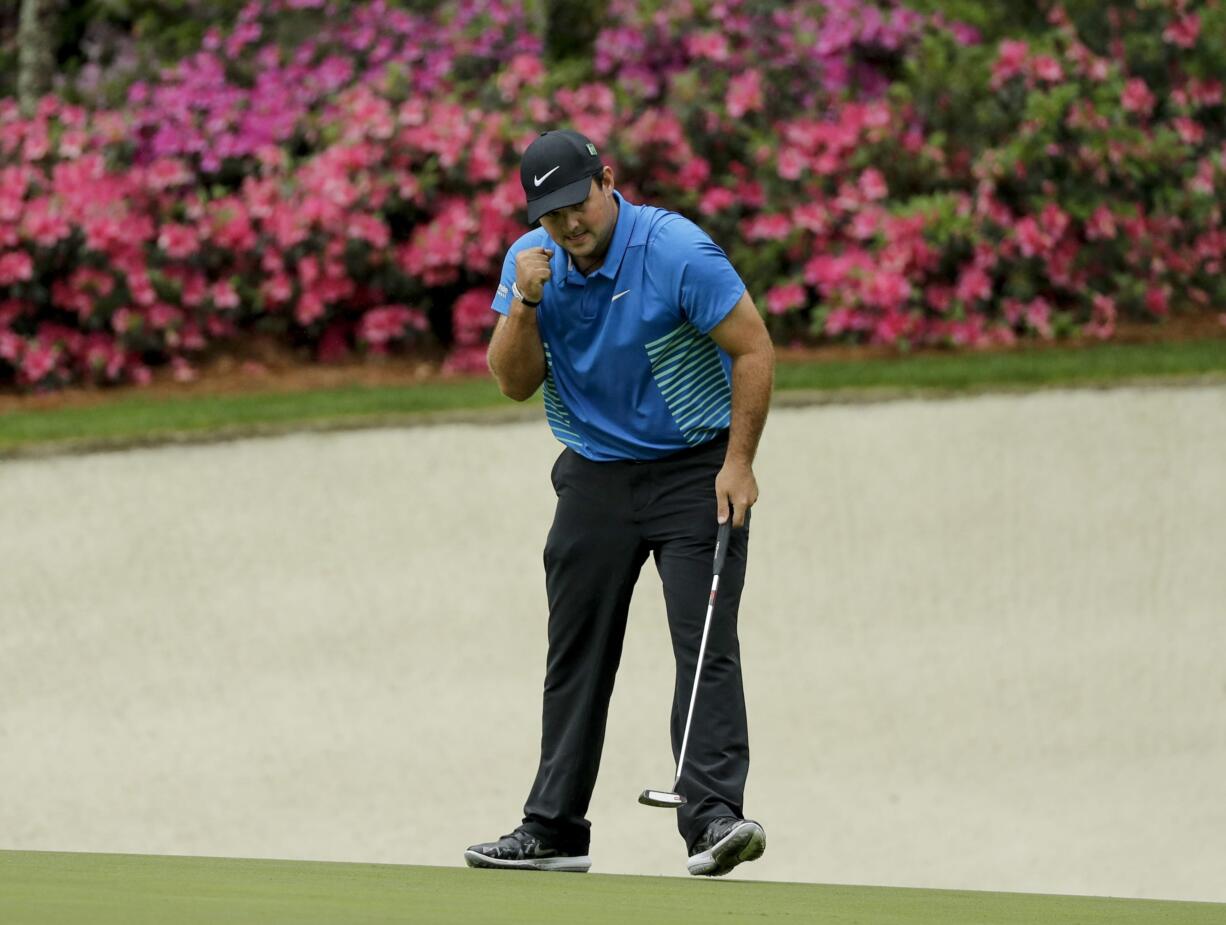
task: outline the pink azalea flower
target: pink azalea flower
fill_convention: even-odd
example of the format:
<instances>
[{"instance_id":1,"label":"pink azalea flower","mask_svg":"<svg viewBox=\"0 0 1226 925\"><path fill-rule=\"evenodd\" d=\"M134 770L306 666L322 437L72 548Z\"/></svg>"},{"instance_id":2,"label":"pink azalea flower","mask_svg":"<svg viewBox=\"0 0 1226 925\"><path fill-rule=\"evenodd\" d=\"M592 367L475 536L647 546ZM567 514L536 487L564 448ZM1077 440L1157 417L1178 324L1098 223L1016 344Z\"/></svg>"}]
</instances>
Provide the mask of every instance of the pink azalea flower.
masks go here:
<instances>
[{"instance_id":1,"label":"pink azalea flower","mask_svg":"<svg viewBox=\"0 0 1226 925\"><path fill-rule=\"evenodd\" d=\"M53 205L50 197L43 197L27 203L22 223L22 231L25 236L41 247L50 248L71 234L71 225Z\"/></svg>"},{"instance_id":2,"label":"pink azalea flower","mask_svg":"<svg viewBox=\"0 0 1226 925\"><path fill-rule=\"evenodd\" d=\"M1048 83L1056 83L1064 80L1064 74L1060 64L1055 58L1045 55L1039 55L1032 62L1033 73L1041 80Z\"/></svg>"},{"instance_id":3,"label":"pink azalea flower","mask_svg":"<svg viewBox=\"0 0 1226 925\"><path fill-rule=\"evenodd\" d=\"M112 313L110 323L112 330L121 335L130 331L139 330L143 323L143 319L133 308L125 306Z\"/></svg>"},{"instance_id":4,"label":"pink azalea flower","mask_svg":"<svg viewBox=\"0 0 1226 925\"><path fill-rule=\"evenodd\" d=\"M0 255L0 286L9 286L19 282L29 281L33 276L34 263L29 254L24 251L14 251Z\"/></svg>"},{"instance_id":5,"label":"pink azalea flower","mask_svg":"<svg viewBox=\"0 0 1226 925\"><path fill-rule=\"evenodd\" d=\"M183 318L182 310L176 306L157 301L154 305L150 306L146 314L147 319L151 327L155 330L165 330L178 324Z\"/></svg>"},{"instance_id":6,"label":"pink azalea flower","mask_svg":"<svg viewBox=\"0 0 1226 925\"><path fill-rule=\"evenodd\" d=\"M932 284L925 289L925 300L934 310L943 314L949 310L954 297L954 288L944 285Z\"/></svg>"},{"instance_id":7,"label":"pink azalea flower","mask_svg":"<svg viewBox=\"0 0 1226 925\"><path fill-rule=\"evenodd\" d=\"M295 311L295 317L299 324L305 327L312 324L324 315L326 309L322 300L314 292L304 292L299 299Z\"/></svg>"},{"instance_id":8,"label":"pink azalea flower","mask_svg":"<svg viewBox=\"0 0 1226 925\"><path fill-rule=\"evenodd\" d=\"M101 332L94 332L87 336L78 361L96 377L101 376L110 381L118 381L122 373L125 358L123 351L111 336Z\"/></svg>"},{"instance_id":9,"label":"pink azalea flower","mask_svg":"<svg viewBox=\"0 0 1226 925\"><path fill-rule=\"evenodd\" d=\"M909 320L906 316L893 312L889 312L878 320L873 327L873 341L882 344L892 344L896 343L907 334L910 326Z\"/></svg>"},{"instance_id":10,"label":"pink azalea flower","mask_svg":"<svg viewBox=\"0 0 1226 925\"><path fill-rule=\"evenodd\" d=\"M22 380L29 384L38 384L55 370L59 350L52 345L45 344L40 339L27 344L21 360L20 372Z\"/></svg>"},{"instance_id":11,"label":"pink azalea flower","mask_svg":"<svg viewBox=\"0 0 1226 925\"><path fill-rule=\"evenodd\" d=\"M10 298L0 302L0 328L9 325L15 320L27 312L31 306L22 300Z\"/></svg>"},{"instance_id":12,"label":"pink azalea flower","mask_svg":"<svg viewBox=\"0 0 1226 925\"><path fill-rule=\"evenodd\" d=\"M192 174L181 160L174 158L159 158L149 165L146 171L147 181L151 188L157 190L166 190L185 185L193 180Z\"/></svg>"},{"instance_id":13,"label":"pink azalea flower","mask_svg":"<svg viewBox=\"0 0 1226 925\"><path fill-rule=\"evenodd\" d=\"M809 163L809 158L798 148L791 146L784 146L779 153L777 160L777 171L780 177L787 180L795 180L801 178Z\"/></svg>"},{"instance_id":14,"label":"pink azalea flower","mask_svg":"<svg viewBox=\"0 0 1226 925\"><path fill-rule=\"evenodd\" d=\"M376 349L385 348L391 341L403 338L416 318L421 317L421 313L401 305L388 305L372 309L364 313L358 325L358 339Z\"/></svg>"},{"instance_id":15,"label":"pink azalea flower","mask_svg":"<svg viewBox=\"0 0 1226 925\"><path fill-rule=\"evenodd\" d=\"M1025 305L1019 300L1015 298L1007 298L1002 301L1001 306L1003 316L1010 326L1017 326L1021 321L1025 312Z\"/></svg>"},{"instance_id":16,"label":"pink azalea flower","mask_svg":"<svg viewBox=\"0 0 1226 925\"><path fill-rule=\"evenodd\" d=\"M753 209L762 208L766 201L766 195L761 185L755 181L743 181L735 191L737 199L743 206Z\"/></svg>"},{"instance_id":17,"label":"pink azalea flower","mask_svg":"<svg viewBox=\"0 0 1226 925\"><path fill-rule=\"evenodd\" d=\"M297 266L297 270L298 280L304 288L310 288L319 280L321 273L320 265L318 259L313 256L306 256L301 259Z\"/></svg>"},{"instance_id":18,"label":"pink azalea flower","mask_svg":"<svg viewBox=\"0 0 1226 925\"><path fill-rule=\"evenodd\" d=\"M997 59L994 64L991 85L994 89L998 89L1006 82L1021 73L1025 67L1029 54L1029 46L1025 41L1003 40L1000 45Z\"/></svg>"},{"instance_id":19,"label":"pink azalea flower","mask_svg":"<svg viewBox=\"0 0 1226 925\"><path fill-rule=\"evenodd\" d=\"M1044 339L1051 339L1053 335L1050 319L1052 307L1044 298L1040 297L1031 301L1025 308L1025 322Z\"/></svg>"},{"instance_id":20,"label":"pink azalea flower","mask_svg":"<svg viewBox=\"0 0 1226 925\"><path fill-rule=\"evenodd\" d=\"M1223 85L1221 81L1217 80L1204 81L1194 78L1188 83L1188 91L1191 98L1198 106L1206 107L1219 105L1223 99Z\"/></svg>"},{"instance_id":21,"label":"pink azalea flower","mask_svg":"<svg viewBox=\"0 0 1226 925\"><path fill-rule=\"evenodd\" d=\"M1144 301L1146 309L1151 313L1158 316L1166 316L1169 312L1169 287L1156 285L1152 285L1147 289Z\"/></svg>"},{"instance_id":22,"label":"pink azalea flower","mask_svg":"<svg viewBox=\"0 0 1226 925\"><path fill-rule=\"evenodd\" d=\"M175 259L185 259L196 253L200 246L200 242L196 232L193 228L184 225L171 223L163 226L158 238L158 247L171 257Z\"/></svg>"},{"instance_id":23,"label":"pink azalea flower","mask_svg":"<svg viewBox=\"0 0 1226 925\"><path fill-rule=\"evenodd\" d=\"M1215 189L1215 172L1212 159L1206 157L1201 159L1198 163L1196 174L1189 180L1188 187L1192 192L1208 196L1214 195Z\"/></svg>"},{"instance_id":24,"label":"pink azalea flower","mask_svg":"<svg viewBox=\"0 0 1226 925\"><path fill-rule=\"evenodd\" d=\"M839 287L843 285L853 277L861 276L872 271L874 264L872 256L866 251L860 248L851 248L841 254L833 254L819 253L805 265L805 280L809 285L819 288L825 297L831 298Z\"/></svg>"},{"instance_id":25,"label":"pink azalea flower","mask_svg":"<svg viewBox=\"0 0 1226 925\"><path fill-rule=\"evenodd\" d=\"M293 297L294 287L289 277L279 272L267 278L260 286L260 292L264 293L265 301L274 308L287 303Z\"/></svg>"},{"instance_id":26,"label":"pink azalea flower","mask_svg":"<svg viewBox=\"0 0 1226 925\"><path fill-rule=\"evenodd\" d=\"M884 214L881 209L867 208L855 214L849 229L850 235L857 240L866 241L876 236L880 227Z\"/></svg>"},{"instance_id":27,"label":"pink azalea flower","mask_svg":"<svg viewBox=\"0 0 1226 925\"><path fill-rule=\"evenodd\" d=\"M684 191L695 191L704 187L710 176L710 166L706 160L696 155L685 159L676 176L677 185Z\"/></svg>"},{"instance_id":28,"label":"pink azalea flower","mask_svg":"<svg viewBox=\"0 0 1226 925\"><path fill-rule=\"evenodd\" d=\"M949 24L949 30L956 43L963 46L979 45L982 40L982 35L978 28L966 23L960 22L954 22Z\"/></svg>"},{"instance_id":29,"label":"pink azalea flower","mask_svg":"<svg viewBox=\"0 0 1226 925\"><path fill-rule=\"evenodd\" d=\"M856 322L856 313L848 307L837 307L828 314L824 326L825 333L835 337L849 330L853 330L858 326Z\"/></svg>"},{"instance_id":30,"label":"pink azalea flower","mask_svg":"<svg viewBox=\"0 0 1226 925\"><path fill-rule=\"evenodd\" d=\"M864 283L864 295L866 302L892 312L898 311L910 297L912 292L911 284L902 274L893 272L878 272L869 277Z\"/></svg>"},{"instance_id":31,"label":"pink azalea flower","mask_svg":"<svg viewBox=\"0 0 1226 925\"><path fill-rule=\"evenodd\" d=\"M797 282L773 287L767 293L767 306L770 313L778 315L784 314L791 310L801 308L806 302L806 293L804 287Z\"/></svg>"},{"instance_id":32,"label":"pink azalea flower","mask_svg":"<svg viewBox=\"0 0 1226 925\"><path fill-rule=\"evenodd\" d=\"M860 176L858 183L861 194L869 201L876 201L885 198L888 194L889 190L883 174L875 168L867 168Z\"/></svg>"},{"instance_id":33,"label":"pink azalea flower","mask_svg":"<svg viewBox=\"0 0 1226 925\"><path fill-rule=\"evenodd\" d=\"M35 123L28 126L24 146L24 157L26 161L31 162L41 161L50 151L50 142L45 124Z\"/></svg>"},{"instance_id":34,"label":"pink azalea flower","mask_svg":"<svg viewBox=\"0 0 1226 925\"><path fill-rule=\"evenodd\" d=\"M489 307L493 293L483 288L468 290L455 301L452 311L452 324L456 345L468 346L484 343L484 334L493 327L496 317ZM425 315L417 313L414 320L416 330L423 331L427 328Z\"/></svg>"},{"instance_id":35,"label":"pink azalea flower","mask_svg":"<svg viewBox=\"0 0 1226 925\"><path fill-rule=\"evenodd\" d=\"M524 83L535 83L545 76L546 69L539 55L533 54L516 54L509 63L509 71Z\"/></svg>"},{"instance_id":36,"label":"pink azalea flower","mask_svg":"<svg viewBox=\"0 0 1226 925\"><path fill-rule=\"evenodd\" d=\"M141 306L150 306L157 300L156 292L145 270L136 270L127 274L127 286L134 302Z\"/></svg>"},{"instance_id":37,"label":"pink azalea flower","mask_svg":"<svg viewBox=\"0 0 1226 925\"><path fill-rule=\"evenodd\" d=\"M992 295L992 280L985 271L973 263L962 270L956 288L956 297L967 305L977 301L987 301Z\"/></svg>"},{"instance_id":38,"label":"pink azalea flower","mask_svg":"<svg viewBox=\"0 0 1226 925\"><path fill-rule=\"evenodd\" d=\"M230 310L238 308L241 303L237 292L229 281L222 281L213 285L210 290L210 295L214 305L219 309Z\"/></svg>"},{"instance_id":39,"label":"pink azalea flower","mask_svg":"<svg viewBox=\"0 0 1226 925\"><path fill-rule=\"evenodd\" d=\"M1040 215L1040 222L1044 231L1052 241L1057 241L1062 238L1070 223L1070 217L1055 203L1046 203Z\"/></svg>"},{"instance_id":40,"label":"pink azalea flower","mask_svg":"<svg viewBox=\"0 0 1226 925\"><path fill-rule=\"evenodd\" d=\"M1136 77L1127 81L1121 97L1122 106L1127 110L1142 116L1147 116L1151 113L1156 100L1144 80Z\"/></svg>"},{"instance_id":41,"label":"pink azalea flower","mask_svg":"<svg viewBox=\"0 0 1226 925\"><path fill-rule=\"evenodd\" d=\"M749 240L782 240L787 238L792 230L791 219L785 214L771 214L756 216L746 221L743 226L745 237Z\"/></svg>"},{"instance_id":42,"label":"pink azalea flower","mask_svg":"<svg viewBox=\"0 0 1226 925\"><path fill-rule=\"evenodd\" d=\"M796 207L792 213L792 221L797 226L818 235L826 234L830 227L831 218L828 208L822 202L809 202Z\"/></svg>"},{"instance_id":43,"label":"pink azalea flower","mask_svg":"<svg viewBox=\"0 0 1226 925\"><path fill-rule=\"evenodd\" d=\"M973 348L980 348L993 341L984 330L985 324L984 319L980 316L973 316L963 321L955 322L950 326L950 341L957 346L967 346ZM1008 333L1001 335L995 335L998 340L1008 342Z\"/></svg>"},{"instance_id":44,"label":"pink azalea flower","mask_svg":"<svg viewBox=\"0 0 1226 925\"><path fill-rule=\"evenodd\" d=\"M1169 43L1185 49L1189 49L1195 46L1199 36L1201 24L1200 17L1194 13L1189 13L1171 23L1163 32L1163 39Z\"/></svg>"},{"instance_id":45,"label":"pink azalea flower","mask_svg":"<svg viewBox=\"0 0 1226 925\"><path fill-rule=\"evenodd\" d=\"M763 93L760 74L757 70L749 69L731 78L726 95L726 105L729 115L735 119L740 119L748 113L761 110L763 106Z\"/></svg>"},{"instance_id":46,"label":"pink azalea flower","mask_svg":"<svg viewBox=\"0 0 1226 925\"><path fill-rule=\"evenodd\" d=\"M712 30L687 34L683 40L687 53L694 58L705 58L718 63L726 62L729 57L729 48L727 39L722 33Z\"/></svg>"},{"instance_id":47,"label":"pink azalea flower","mask_svg":"<svg viewBox=\"0 0 1226 925\"><path fill-rule=\"evenodd\" d=\"M364 214L350 216L348 230L349 237L367 242L370 246L380 249L387 247L390 240L390 233L386 224L376 216Z\"/></svg>"},{"instance_id":48,"label":"pink azalea flower","mask_svg":"<svg viewBox=\"0 0 1226 925\"><path fill-rule=\"evenodd\" d=\"M1014 230L1016 240L1023 255L1027 257L1033 257L1049 248L1050 243L1041 230L1037 221L1032 216L1026 216L1016 223Z\"/></svg>"},{"instance_id":49,"label":"pink azalea flower","mask_svg":"<svg viewBox=\"0 0 1226 925\"><path fill-rule=\"evenodd\" d=\"M25 340L14 332L6 328L0 328L0 358L14 365L19 360L26 346Z\"/></svg>"},{"instance_id":50,"label":"pink azalea flower","mask_svg":"<svg viewBox=\"0 0 1226 925\"><path fill-rule=\"evenodd\" d=\"M1172 121L1182 141L1191 146L1199 146L1204 139L1205 133L1203 126L1194 120L1180 115Z\"/></svg>"},{"instance_id":51,"label":"pink azalea flower","mask_svg":"<svg viewBox=\"0 0 1226 925\"><path fill-rule=\"evenodd\" d=\"M1086 225L1086 236L1088 240L1110 240L1116 237L1117 231L1114 214L1106 205L1100 205L1091 216Z\"/></svg>"},{"instance_id":52,"label":"pink azalea flower","mask_svg":"<svg viewBox=\"0 0 1226 925\"><path fill-rule=\"evenodd\" d=\"M1104 340L1110 338L1114 333L1117 316L1116 302L1110 296L1095 293L1092 300L1092 318L1090 323L1085 326L1084 331L1091 336Z\"/></svg>"}]
</instances>

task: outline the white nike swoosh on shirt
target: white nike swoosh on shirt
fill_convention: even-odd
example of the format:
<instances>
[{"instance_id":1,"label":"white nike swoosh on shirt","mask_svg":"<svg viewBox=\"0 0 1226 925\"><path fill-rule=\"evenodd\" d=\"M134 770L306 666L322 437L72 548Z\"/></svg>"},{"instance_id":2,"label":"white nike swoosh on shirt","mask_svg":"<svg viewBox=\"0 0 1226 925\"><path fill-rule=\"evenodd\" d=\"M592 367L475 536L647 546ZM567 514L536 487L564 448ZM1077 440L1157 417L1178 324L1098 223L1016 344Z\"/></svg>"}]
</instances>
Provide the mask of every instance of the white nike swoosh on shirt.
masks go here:
<instances>
[{"instance_id":1,"label":"white nike swoosh on shirt","mask_svg":"<svg viewBox=\"0 0 1226 925\"><path fill-rule=\"evenodd\" d=\"M554 172L560 168L560 165L553 168L541 177L536 177L534 174L534 184L538 187Z\"/></svg>"},{"instance_id":2,"label":"white nike swoosh on shirt","mask_svg":"<svg viewBox=\"0 0 1226 925\"><path fill-rule=\"evenodd\" d=\"M611 301L615 301L619 299L628 294L632 290L624 290L624 291L617 293L612 296Z\"/></svg>"}]
</instances>

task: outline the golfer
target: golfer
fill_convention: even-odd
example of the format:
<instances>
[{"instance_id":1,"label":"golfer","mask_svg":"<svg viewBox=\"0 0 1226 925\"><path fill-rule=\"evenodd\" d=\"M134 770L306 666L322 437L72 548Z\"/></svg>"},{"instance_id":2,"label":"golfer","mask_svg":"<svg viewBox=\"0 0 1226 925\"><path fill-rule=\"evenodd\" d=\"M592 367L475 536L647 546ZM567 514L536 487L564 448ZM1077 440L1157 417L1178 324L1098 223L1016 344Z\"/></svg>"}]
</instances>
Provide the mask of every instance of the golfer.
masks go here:
<instances>
[{"instance_id":1,"label":"golfer","mask_svg":"<svg viewBox=\"0 0 1226 925\"><path fill-rule=\"evenodd\" d=\"M564 449L551 471L558 506L543 550L549 616L540 764L519 827L507 836L467 849L465 859L473 867L579 871L590 869L588 807L595 783L633 587L649 554L662 580L676 668L670 728L674 761L680 749L710 592L717 525L731 518L732 532L711 625L682 776L675 788L687 800L676 812L691 875L721 875L763 853L766 839L761 824L744 818L743 795L750 759L737 630L738 607L745 573L751 507L759 497L752 464L768 411L774 364L772 343L752 299L723 251L697 226L677 213L627 202L614 188L614 176L589 139L573 131L549 131L536 138L521 158L521 176L531 229L509 249L493 308L499 315L488 352L489 365L504 394L521 402L543 387L546 418Z\"/></svg>"}]
</instances>

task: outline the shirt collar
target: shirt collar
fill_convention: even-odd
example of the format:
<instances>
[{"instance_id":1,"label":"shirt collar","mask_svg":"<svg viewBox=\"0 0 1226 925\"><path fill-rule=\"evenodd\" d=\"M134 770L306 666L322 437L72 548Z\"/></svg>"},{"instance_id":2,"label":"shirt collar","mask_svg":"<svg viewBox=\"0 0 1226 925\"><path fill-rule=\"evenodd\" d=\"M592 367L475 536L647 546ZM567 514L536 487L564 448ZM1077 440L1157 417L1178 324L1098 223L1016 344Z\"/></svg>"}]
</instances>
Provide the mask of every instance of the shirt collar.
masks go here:
<instances>
[{"instance_id":1,"label":"shirt collar","mask_svg":"<svg viewBox=\"0 0 1226 925\"><path fill-rule=\"evenodd\" d=\"M624 199L615 189L613 194L618 205L618 217L614 233L603 263L594 273L603 275L611 280L615 278L620 267L633 228L635 207Z\"/></svg>"},{"instance_id":2,"label":"shirt collar","mask_svg":"<svg viewBox=\"0 0 1226 925\"><path fill-rule=\"evenodd\" d=\"M631 236L635 220L634 213L638 208L625 200L615 189L613 194L618 204L618 217L611 242L601 266L592 272L591 276L602 275L611 280L615 279ZM569 253L559 247L560 257L565 260L566 276L578 272Z\"/></svg>"}]
</instances>

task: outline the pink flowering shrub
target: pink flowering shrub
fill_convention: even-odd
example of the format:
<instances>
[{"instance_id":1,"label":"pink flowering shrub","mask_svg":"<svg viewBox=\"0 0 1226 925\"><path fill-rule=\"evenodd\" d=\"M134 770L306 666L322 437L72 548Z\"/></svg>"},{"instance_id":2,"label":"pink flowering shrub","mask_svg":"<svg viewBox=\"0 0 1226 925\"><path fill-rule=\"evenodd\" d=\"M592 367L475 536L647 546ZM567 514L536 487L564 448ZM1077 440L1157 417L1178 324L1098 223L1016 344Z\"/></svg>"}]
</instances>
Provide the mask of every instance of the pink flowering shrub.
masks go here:
<instances>
[{"instance_id":1,"label":"pink flowering shrub","mask_svg":"<svg viewBox=\"0 0 1226 925\"><path fill-rule=\"evenodd\" d=\"M467 0L447 4L447 15L431 16L393 7L385 0L362 3L340 3L323 0L256 0L243 7L231 29L211 28L205 35L202 49L163 73L156 82L136 82L129 89L128 102L138 143L135 154L138 164L161 157L185 158L205 174L221 174L228 165L237 170L268 145L315 146L322 140L311 120L330 108L335 95L355 85L382 90L410 88L418 98L430 98L450 89L451 75L461 67L470 81L490 80L516 54L539 54L540 42L524 29L519 2ZM303 40L284 49L268 37L289 23Z\"/></svg>"},{"instance_id":2,"label":"pink flowering shrub","mask_svg":"<svg viewBox=\"0 0 1226 925\"><path fill-rule=\"evenodd\" d=\"M815 108L797 107L784 78L748 79L780 60L795 69L784 49L758 56L751 45L704 38L700 48L716 66L679 71L666 84L668 100L614 140L635 150L626 154L643 189L704 221L745 276L779 339L818 337L881 343L984 346L1013 343L1018 337L1111 336L1120 317L1159 318L1178 308L1202 309L1225 304L1222 211L1226 174L1220 62L1226 54L1226 9L1216 1L1150 0L1133 10L1079 4L1090 26L1102 15L1111 28L1086 35L1060 5L1049 4L1047 29L1036 38L982 45L975 33L938 19L908 17L916 29L902 40L902 74L885 97L875 97L872 81L845 84L846 93ZM735 31L737 3L715 7ZM837 28L855 32L853 13L836 20Z\"/></svg>"},{"instance_id":3,"label":"pink flowering shrub","mask_svg":"<svg viewBox=\"0 0 1226 925\"><path fill-rule=\"evenodd\" d=\"M379 2L250 0L230 26L209 31L200 50L155 78L132 83L122 111L88 110L49 96L30 120L0 99L0 384L31 390L77 383L147 382L159 366L186 380L203 357L250 331L270 332L324 361L442 344L453 372L481 371L493 316L488 307L506 249L524 230L518 156L540 129L570 125L592 136L628 197L676 209L698 220L728 251L779 339L978 346L1074 334L1108 338L1121 317L1158 318L1185 308L1223 306L1226 111L1218 64L1226 54L1226 12L1220 0L1146 0L1132 10L1092 7L1110 28L1089 30L1057 6L1045 32L984 43L977 30L893 0L611 2L588 83L547 71L520 0L463 0L426 15Z\"/></svg>"},{"instance_id":4,"label":"pink flowering shrub","mask_svg":"<svg viewBox=\"0 0 1226 925\"><path fill-rule=\"evenodd\" d=\"M532 80L540 42L524 29L518 3L465 2L434 18L388 8L385 3L347 4L344 17L323 0L257 0L244 7L232 29L210 31L201 50L149 83L133 83L124 113L85 110L48 96L32 119L23 119L12 100L0 100L0 383L41 389L81 382L149 382L154 366L168 365L177 378L192 378L194 360L248 330L273 331L329 362L356 350L373 354L443 339L471 348L472 326L450 331L446 313L458 295L495 274L505 249L523 230L518 187L510 169L523 133L471 103L453 102L452 72L464 69L473 87L502 72ZM263 38L290 20L310 36L287 50Z\"/></svg>"},{"instance_id":5,"label":"pink flowering shrub","mask_svg":"<svg viewBox=\"0 0 1226 925\"><path fill-rule=\"evenodd\" d=\"M985 314L985 329L1003 340L1018 335L1111 337L1119 318L1160 319L1176 309L1205 310L1226 305L1226 234L1221 206L1226 199L1226 120L1220 64L1226 54L1226 7L1215 1L1151 0L1133 5L1072 4L1073 14L1058 4L1048 5L1049 30L1035 41L1004 39L992 48L955 50L935 37L912 60L904 99L928 127L940 183L948 189L927 205L929 238L942 247L941 282L956 285L951 301L943 284L923 308L963 319ZM979 283L976 290L961 287L969 278Z\"/></svg>"}]
</instances>

